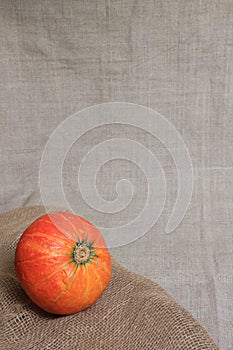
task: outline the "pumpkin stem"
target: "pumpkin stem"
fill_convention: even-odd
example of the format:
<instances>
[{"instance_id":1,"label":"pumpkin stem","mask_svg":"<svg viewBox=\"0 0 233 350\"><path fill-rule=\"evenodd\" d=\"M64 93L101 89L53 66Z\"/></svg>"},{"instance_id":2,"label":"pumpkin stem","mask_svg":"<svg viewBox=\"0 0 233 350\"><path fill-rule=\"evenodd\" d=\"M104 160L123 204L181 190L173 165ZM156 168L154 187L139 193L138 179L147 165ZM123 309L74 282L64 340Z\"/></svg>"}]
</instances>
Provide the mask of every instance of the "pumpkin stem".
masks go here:
<instances>
[{"instance_id":1,"label":"pumpkin stem","mask_svg":"<svg viewBox=\"0 0 233 350\"><path fill-rule=\"evenodd\" d=\"M74 252L74 258L77 263L85 264L89 260L91 252L89 247L85 244L81 243L77 243Z\"/></svg>"}]
</instances>

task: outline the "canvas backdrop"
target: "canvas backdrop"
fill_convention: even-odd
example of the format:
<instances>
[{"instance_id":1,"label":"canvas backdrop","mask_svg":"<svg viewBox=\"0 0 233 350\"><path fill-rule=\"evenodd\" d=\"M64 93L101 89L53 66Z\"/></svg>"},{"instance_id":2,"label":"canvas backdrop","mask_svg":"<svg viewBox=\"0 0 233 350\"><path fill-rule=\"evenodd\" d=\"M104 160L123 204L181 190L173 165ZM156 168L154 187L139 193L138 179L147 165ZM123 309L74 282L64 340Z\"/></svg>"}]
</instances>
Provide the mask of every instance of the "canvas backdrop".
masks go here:
<instances>
[{"instance_id":1,"label":"canvas backdrop","mask_svg":"<svg viewBox=\"0 0 233 350\"><path fill-rule=\"evenodd\" d=\"M63 185L67 200L78 213L100 226L108 225L112 227L124 224L136 217L145 204L147 191L147 180L140 169L131 162L123 159L108 162L98 173L96 180L97 189L104 199L113 200L116 195L115 183L122 178L127 178L134 185L135 191L132 201L126 209L115 214L103 213L90 209L83 199L77 181L78 167L84 155L95 145L104 140L122 137L135 140L150 149L159 160L164 171L168 188L165 207L157 223L141 238L130 244L112 249L112 253L123 265L156 281L199 320L222 350L232 349L233 309L232 243L233 179L232 133L233 127L232 111L233 65L233 5L231 1L167 1L88 1L58 1L0 0L1 71L0 90L0 169L0 211L4 212L17 207L41 204L39 181L40 162L43 150L51 134L60 123L74 113L95 104L118 101L134 103L154 109L171 122L182 137L189 151L193 166L194 184L192 199L188 210L182 222L172 234L165 235L165 227L175 202L178 189L176 167L169 153L157 139L145 131L129 125L108 125L94 129L82 136L69 151L63 166Z\"/></svg>"}]
</instances>

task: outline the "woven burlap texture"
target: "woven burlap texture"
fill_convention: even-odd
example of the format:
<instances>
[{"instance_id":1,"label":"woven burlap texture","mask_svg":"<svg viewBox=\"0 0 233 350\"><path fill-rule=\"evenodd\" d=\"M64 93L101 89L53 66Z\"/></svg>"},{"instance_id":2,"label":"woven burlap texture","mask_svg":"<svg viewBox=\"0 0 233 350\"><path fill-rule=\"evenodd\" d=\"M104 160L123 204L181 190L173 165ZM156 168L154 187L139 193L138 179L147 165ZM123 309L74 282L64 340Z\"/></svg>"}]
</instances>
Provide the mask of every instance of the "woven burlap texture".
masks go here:
<instances>
[{"instance_id":1,"label":"woven burlap texture","mask_svg":"<svg viewBox=\"0 0 233 350\"><path fill-rule=\"evenodd\" d=\"M45 313L30 301L19 285L14 270L14 252L19 238L27 226L37 218L45 213L45 209L39 205L35 207L19 208L0 215L0 241L1 245L0 264L1 277L0 282L1 312L0 325L1 331L0 348L5 350L24 349L53 349L60 350L73 349L77 350L88 349L128 349L189 350L218 349L201 325L182 307L155 282L131 272L124 268L113 258L113 275L109 286L102 296L93 306L82 312L68 316L56 316Z\"/></svg>"}]
</instances>

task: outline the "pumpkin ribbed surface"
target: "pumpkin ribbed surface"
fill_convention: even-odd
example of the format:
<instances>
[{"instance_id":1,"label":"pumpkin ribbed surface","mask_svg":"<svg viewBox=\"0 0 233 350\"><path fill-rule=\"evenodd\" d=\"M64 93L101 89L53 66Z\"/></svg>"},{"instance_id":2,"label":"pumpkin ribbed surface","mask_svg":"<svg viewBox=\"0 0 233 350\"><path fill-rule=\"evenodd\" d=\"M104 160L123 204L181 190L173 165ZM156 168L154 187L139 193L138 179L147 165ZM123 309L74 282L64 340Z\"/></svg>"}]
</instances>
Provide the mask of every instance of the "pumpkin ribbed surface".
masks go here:
<instances>
[{"instance_id":1,"label":"pumpkin ribbed surface","mask_svg":"<svg viewBox=\"0 0 233 350\"><path fill-rule=\"evenodd\" d=\"M55 212L40 217L35 221L25 230L18 243L15 255L15 267L17 275L22 287L34 303L35 303L47 312L58 314L71 314L85 309L94 303L100 296L106 288L110 280L111 274L111 261L109 253L104 240L100 233L91 223L76 215L64 212Z\"/></svg>"}]
</instances>

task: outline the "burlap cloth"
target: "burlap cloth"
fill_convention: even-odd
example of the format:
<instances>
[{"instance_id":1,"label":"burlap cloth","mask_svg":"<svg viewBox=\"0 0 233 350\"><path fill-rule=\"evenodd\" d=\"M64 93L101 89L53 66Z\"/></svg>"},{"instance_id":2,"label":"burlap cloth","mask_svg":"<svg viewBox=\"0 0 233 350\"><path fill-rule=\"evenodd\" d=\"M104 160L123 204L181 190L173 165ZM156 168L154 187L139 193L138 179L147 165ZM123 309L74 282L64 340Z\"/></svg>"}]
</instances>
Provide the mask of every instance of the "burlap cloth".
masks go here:
<instances>
[{"instance_id":1,"label":"burlap cloth","mask_svg":"<svg viewBox=\"0 0 233 350\"><path fill-rule=\"evenodd\" d=\"M45 313L32 303L20 287L15 275L13 262L15 248L19 238L26 227L39 216L45 213L44 207L37 206L16 209L0 215L0 242L1 246L0 263L1 278L0 282L1 312L0 349L64 349L74 350L91 349L152 349L165 350L218 349L203 327L182 307L155 282L131 272L124 268L113 258L113 275L109 286L100 299L90 308L82 312L69 316L56 316Z\"/></svg>"}]
</instances>

